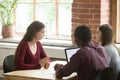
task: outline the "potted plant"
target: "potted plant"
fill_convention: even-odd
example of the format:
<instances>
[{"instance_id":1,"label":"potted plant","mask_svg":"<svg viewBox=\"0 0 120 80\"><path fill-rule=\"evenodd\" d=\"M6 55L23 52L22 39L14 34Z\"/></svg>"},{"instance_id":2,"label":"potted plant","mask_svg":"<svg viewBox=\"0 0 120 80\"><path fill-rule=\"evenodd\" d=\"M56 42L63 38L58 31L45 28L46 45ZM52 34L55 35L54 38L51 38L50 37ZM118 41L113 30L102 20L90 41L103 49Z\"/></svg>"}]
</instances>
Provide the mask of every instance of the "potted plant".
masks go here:
<instances>
[{"instance_id":1,"label":"potted plant","mask_svg":"<svg viewBox=\"0 0 120 80\"><path fill-rule=\"evenodd\" d=\"M0 3L0 16L2 20L2 34L3 38L9 38L14 37L14 29L13 25L14 21L14 11L17 5L18 0L2 0L4 1Z\"/></svg>"}]
</instances>

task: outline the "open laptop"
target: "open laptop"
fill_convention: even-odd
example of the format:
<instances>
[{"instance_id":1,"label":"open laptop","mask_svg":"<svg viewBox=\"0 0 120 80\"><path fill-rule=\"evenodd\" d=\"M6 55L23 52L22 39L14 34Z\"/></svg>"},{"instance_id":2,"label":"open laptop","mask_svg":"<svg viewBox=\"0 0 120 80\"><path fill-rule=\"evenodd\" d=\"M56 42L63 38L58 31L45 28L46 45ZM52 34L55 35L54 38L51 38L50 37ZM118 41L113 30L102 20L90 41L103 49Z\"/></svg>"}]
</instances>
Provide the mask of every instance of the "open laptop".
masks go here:
<instances>
[{"instance_id":1,"label":"open laptop","mask_svg":"<svg viewBox=\"0 0 120 80\"><path fill-rule=\"evenodd\" d=\"M65 49L65 53L67 62L69 62L71 57L81 48L67 48L69 49Z\"/></svg>"}]
</instances>

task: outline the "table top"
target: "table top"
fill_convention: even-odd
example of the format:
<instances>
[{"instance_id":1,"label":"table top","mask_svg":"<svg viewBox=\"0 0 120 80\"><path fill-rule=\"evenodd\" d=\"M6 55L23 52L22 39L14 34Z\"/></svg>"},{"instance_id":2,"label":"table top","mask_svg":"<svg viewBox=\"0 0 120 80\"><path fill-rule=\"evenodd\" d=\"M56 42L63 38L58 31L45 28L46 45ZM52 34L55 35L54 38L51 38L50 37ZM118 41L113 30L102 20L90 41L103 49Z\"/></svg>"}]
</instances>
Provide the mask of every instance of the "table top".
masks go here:
<instances>
[{"instance_id":1,"label":"table top","mask_svg":"<svg viewBox=\"0 0 120 80\"><path fill-rule=\"evenodd\" d=\"M46 79L51 80L56 80L55 74L54 65L58 63L60 64L64 64L63 65L67 63L66 61L53 61L55 62L51 62L50 67L48 69L40 68L42 69L29 70L25 70L15 71L3 74L5 75L3 76L15 76L19 77L32 78ZM63 77L63 79L61 80L66 80L67 78L67 80L76 76L78 74L74 73L72 74L68 77Z\"/></svg>"}]
</instances>

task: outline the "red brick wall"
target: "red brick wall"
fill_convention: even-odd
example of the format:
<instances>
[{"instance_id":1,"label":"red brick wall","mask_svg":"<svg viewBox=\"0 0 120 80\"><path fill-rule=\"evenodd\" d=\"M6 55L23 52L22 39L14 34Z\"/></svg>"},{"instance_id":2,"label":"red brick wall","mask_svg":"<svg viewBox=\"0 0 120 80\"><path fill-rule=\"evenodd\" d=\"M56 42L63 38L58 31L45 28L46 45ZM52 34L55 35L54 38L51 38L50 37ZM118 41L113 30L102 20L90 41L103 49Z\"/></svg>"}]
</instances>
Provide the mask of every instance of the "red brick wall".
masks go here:
<instances>
[{"instance_id":1,"label":"red brick wall","mask_svg":"<svg viewBox=\"0 0 120 80\"><path fill-rule=\"evenodd\" d=\"M109 23L110 19L109 17L110 13L110 0L73 0L72 9L72 33L74 32L75 28L79 25L85 25L89 26L90 30L91 29L93 36L93 40L95 40L96 30L97 28L100 24ZM73 40L73 36L72 34L72 38Z\"/></svg>"}]
</instances>

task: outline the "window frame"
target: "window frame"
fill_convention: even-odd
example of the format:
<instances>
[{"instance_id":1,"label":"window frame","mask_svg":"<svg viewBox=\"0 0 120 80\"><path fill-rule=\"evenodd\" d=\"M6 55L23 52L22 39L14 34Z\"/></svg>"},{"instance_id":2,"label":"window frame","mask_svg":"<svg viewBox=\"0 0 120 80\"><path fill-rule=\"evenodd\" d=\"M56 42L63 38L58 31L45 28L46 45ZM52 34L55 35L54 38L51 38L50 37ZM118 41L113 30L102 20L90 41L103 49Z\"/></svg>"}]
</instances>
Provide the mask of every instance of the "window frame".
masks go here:
<instances>
[{"instance_id":1,"label":"window frame","mask_svg":"<svg viewBox=\"0 0 120 80\"><path fill-rule=\"evenodd\" d=\"M117 13L118 15L117 10L117 6L118 8L117 3L119 0L110 0L110 16L111 14L110 19L110 23L113 28L113 41L116 43L120 42L118 40L118 32L117 27L118 29L117 24Z\"/></svg>"},{"instance_id":2,"label":"window frame","mask_svg":"<svg viewBox=\"0 0 120 80\"><path fill-rule=\"evenodd\" d=\"M120 0L117 0L117 42L120 43Z\"/></svg>"}]
</instances>

